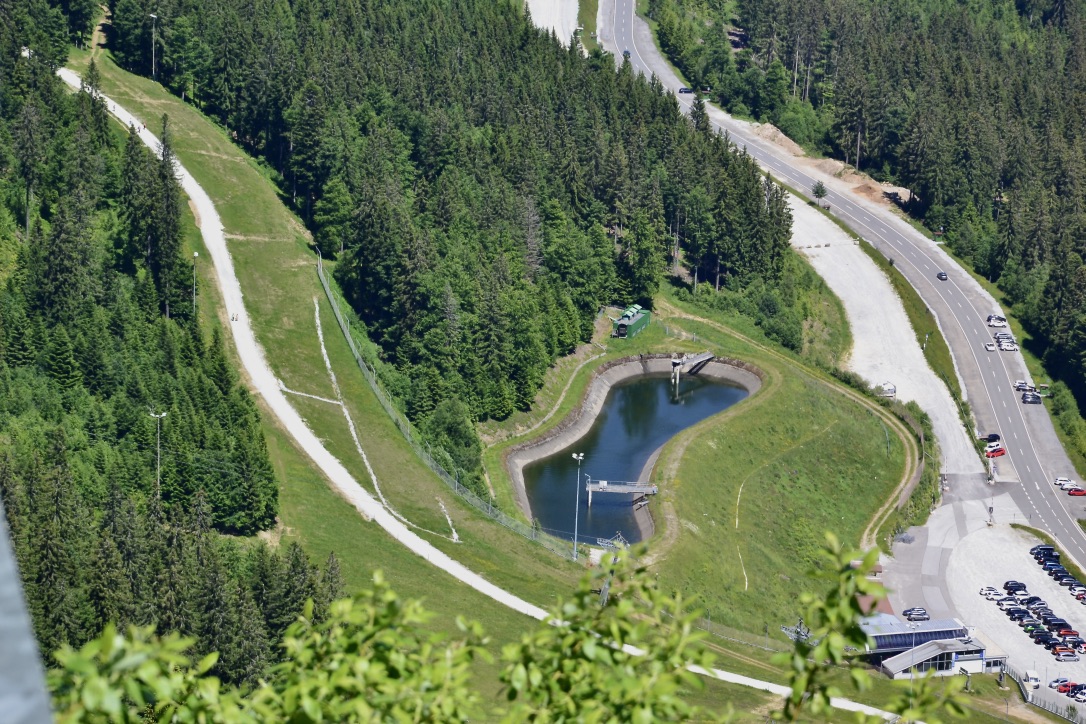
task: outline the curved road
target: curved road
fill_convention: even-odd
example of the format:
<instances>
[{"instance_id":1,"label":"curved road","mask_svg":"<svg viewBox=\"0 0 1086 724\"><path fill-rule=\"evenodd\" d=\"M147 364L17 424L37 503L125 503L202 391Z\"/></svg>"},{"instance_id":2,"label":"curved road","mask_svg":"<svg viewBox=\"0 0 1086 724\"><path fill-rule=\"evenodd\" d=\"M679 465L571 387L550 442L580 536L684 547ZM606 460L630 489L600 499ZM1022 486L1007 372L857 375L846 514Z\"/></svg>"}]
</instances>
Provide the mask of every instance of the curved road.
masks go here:
<instances>
[{"instance_id":1,"label":"curved road","mask_svg":"<svg viewBox=\"0 0 1086 724\"><path fill-rule=\"evenodd\" d=\"M243 295L226 242L222 222L210 197L187 170L177 161L176 172L183 189L196 208L197 225L213 262L228 313L238 315L238 319L230 327L240 361L250 379L251 386L264 400L283 427L338 491L368 520L373 520L389 535L414 553L466 585L501 604L539 621L554 621L548 612L499 587L446 554L411 530L358 484L348 470L327 450L286 398L256 339L245 310ZM791 688L714 668L689 666L693 673L785 697L791 694ZM107 111L125 126L141 128L139 135L142 141L157 154L160 150L159 140L138 119L106 96L100 95ZM836 708L865 714L890 721L898 719L894 714L835 696L830 703ZM69 68L60 68L57 72L60 78L73 89L81 88L81 77ZM635 655L645 655L644 651L625 644L624 650Z\"/></svg>"},{"instance_id":2,"label":"curved road","mask_svg":"<svg viewBox=\"0 0 1086 724\"><path fill-rule=\"evenodd\" d=\"M751 124L736 120L711 105L707 109L714 126L748 151L770 173L797 190L809 190L819 179L826 185L832 214L890 258L933 312L950 347L959 377L982 433L997 432L1003 436L1009 455L996 459L995 490L973 476L951 477L957 497L977 499L1008 491L1029 525L1049 531L1081 566L1086 560L1086 536L1076 521L1080 515L1086 517L1086 508L1051 485L1054 477L1075 477L1074 469L1058 439L1045 405L1023 405L1012 384L1015 379L1030 380L1020 353L986 352L983 345L993 339L985 320L988 314L1000 312L991 296L938 246L883 206L856 196L839 180L812 167L810 163L755 135ZM599 42L621 62L625 50L634 69L648 75L655 74L665 87L676 91L684 84L660 52L645 21L635 15L635 0L601 0ZM681 108L688 113L694 97L684 94L676 95ZM936 279L938 271L946 271L950 280L941 282Z\"/></svg>"}]
</instances>

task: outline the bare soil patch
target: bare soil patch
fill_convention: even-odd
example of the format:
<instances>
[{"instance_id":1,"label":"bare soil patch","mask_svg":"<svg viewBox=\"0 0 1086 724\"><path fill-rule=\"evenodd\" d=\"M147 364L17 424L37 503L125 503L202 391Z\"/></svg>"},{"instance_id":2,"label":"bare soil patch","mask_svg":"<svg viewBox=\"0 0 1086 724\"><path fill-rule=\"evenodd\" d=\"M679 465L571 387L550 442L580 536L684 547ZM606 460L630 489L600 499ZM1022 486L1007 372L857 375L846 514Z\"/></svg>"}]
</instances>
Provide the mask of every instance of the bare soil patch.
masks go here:
<instances>
[{"instance_id":1,"label":"bare soil patch","mask_svg":"<svg viewBox=\"0 0 1086 724\"><path fill-rule=\"evenodd\" d=\"M787 136L777 127L768 123L755 125L754 132L761 138L768 140L784 149L794 156L805 156L806 152L801 146Z\"/></svg>"}]
</instances>

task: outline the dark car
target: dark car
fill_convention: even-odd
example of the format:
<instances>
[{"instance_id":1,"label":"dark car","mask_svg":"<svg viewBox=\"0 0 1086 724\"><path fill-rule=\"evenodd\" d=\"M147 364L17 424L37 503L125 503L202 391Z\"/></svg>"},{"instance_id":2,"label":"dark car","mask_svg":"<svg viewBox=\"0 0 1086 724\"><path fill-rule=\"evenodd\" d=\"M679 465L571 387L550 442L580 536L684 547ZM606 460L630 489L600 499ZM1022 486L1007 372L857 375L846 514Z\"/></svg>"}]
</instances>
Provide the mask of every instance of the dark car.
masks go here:
<instances>
[{"instance_id":1,"label":"dark car","mask_svg":"<svg viewBox=\"0 0 1086 724\"><path fill-rule=\"evenodd\" d=\"M1064 646L1063 642L1058 639L1056 639L1047 642L1043 645L1046 649L1051 650L1058 646Z\"/></svg>"},{"instance_id":2,"label":"dark car","mask_svg":"<svg viewBox=\"0 0 1086 724\"><path fill-rule=\"evenodd\" d=\"M1065 630L1070 630L1070 624L1066 620L1060 619L1046 624L1046 626L1054 635L1060 631Z\"/></svg>"},{"instance_id":3,"label":"dark car","mask_svg":"<svg viewBox=\"0 0 1086 724\"><path fill-rule=\"evenodd\" d=\"M1030 549L1030 554L1036 557L1038 555L1043 552L1055 552L1054 546L1042 544L1034 547ZM990 442L999 440L989 440Z\"/></svg>"},{"instance_id":4,"label":"dark car","mask_svg":"<svg viewBox=\"0 0 1086 724\"><path fill-rule=\"evenodd\" d=\"M1067 576L1058 580L1059 585L1065 587L1070 587L1075 585L1079 585L1079 581L1075 578L1071 576Z\"/></svg>"},{"instance_id":5,"label":"dark car","mask_svg":"<svg viewBox=\"0 0 1086 724\"><path fill-rule=\"evenodd\" d=\"M1042 404L1042 398L1038 395L1034 393L1025 393L1022 397L1022 402L1025 404Z\"/></svg>"},{"instance_id":6,"label":"dark car","mask_svg":"<svg viewBox=\"0 0 1086 724\"><path fill-rule=\"evenodd\" d=\"M979 440L990 443L997 442L1001 441L1001 436L995 433L991 433L986 435L980 436ZM1031 549L1031 556L1035 551Z\"/></svg>"},{"instance_id":7,"label":"dark car","mask_svg":"<svg viewBox=\"0 0 1086 724\"><path fill-rule=\"evenodd\" d=\"M1032 607L1036 605L1045 605L1045 601L1038 596L1033 595L1035 596L1031 596L1024 601L1024 605L1028 607Z\"/></svg>"},{"instance_id":8,"label":"dark car","mask_svg":"<svg viewBox=\"0 0 1086 724\"><path fill-rule=\"evenodd\" d=\"M626 48L623 52L623 57L625 58L629 58L630 56L630 51L627 49Z\"/></svg>"},{"instance_id":9,"label":"dark car","mask_svg":"<svg viewBox=\"0 0 1086 724\"><path fill-rule=\"evenodd\" d=\"M1035 644L1045 646L1043 647L1051 649L1051 646L1058 645L1060 640L1050 635L1046 637L1038 637L1034 639Z\"/></svg>"},{"instance_id":10,"label":"dark car","mask_svg":"<svg viewBox=\"0 0 1086 724\"><path fill-rule=\"evenodd\" d=\"M913 608L908 608L902 611L902 615L907 616L917 613L926 613L926 609L922 607L911 607Z\"/></svg>"},{"instance_id":11,"label":"dark car","mask_svg":"<svg viewBox=\"0 0 1086 724\"><path fill-rule=\"evenodd\" d=\"M945 281L949 278L948 277L946 273L942 271L941 271L937 273L937 279L942 280L940 281Z\"/></svg>"},{"instance_id":12,"label":"dark car","mask_svg":"<svg viewBox=\"0 0 1086 724\"><path fill-rule=\"evenodd\" d=\"M1047 629L1043 628L1029 632L1029 636L1036 641L1036 640L1041 639L1046 639L1052 637L1051 633L1047 631Z\"/></svg>"},{"instance_id":13,"label":"dark car","mask_svg":"<svg viewBox=\"0 0 1086 724\"><path fill-rule=\"evenodd\" d=\"M680 87L678 91L678 93L683 94L690 94L694 92L691 88L685 87Z\"/></svg>"},{"instance_id":14,"label":"dark car","mask_svg":"<svg viewBox=\"0 0 1086 724\"><path fill-rule=\"evenodd\" d=\"M1018 581L1012 580L1007 580L1002 587L1004 591L1009 590L1012 588L1022 588L1026 587L1024 583Z\"/></svg>"}]
</instances>

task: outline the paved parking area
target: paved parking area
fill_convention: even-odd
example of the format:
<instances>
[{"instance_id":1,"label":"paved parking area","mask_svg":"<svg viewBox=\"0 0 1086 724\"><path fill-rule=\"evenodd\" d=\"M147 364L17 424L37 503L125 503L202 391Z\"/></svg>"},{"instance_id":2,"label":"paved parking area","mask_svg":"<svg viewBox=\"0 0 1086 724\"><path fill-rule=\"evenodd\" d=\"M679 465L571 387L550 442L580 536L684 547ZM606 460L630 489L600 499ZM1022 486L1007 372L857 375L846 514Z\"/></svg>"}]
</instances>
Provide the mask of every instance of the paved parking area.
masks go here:
<instances>
[{"instance_id":1,"label":"paved parking area","mask_svg":"<svg viewBox=\"0 0 1086 724\"><path fill-rule=\"evenodd\" d=\"M1004 523L972 532L959 542L949 560L947 570L947 584L954 606L966 626L975 626L996 643L1008 656L1010 663L1020 669L1034 669L1040 674L1044 684L1060 675L1086 684L1086 656L1079 662L1056 662L1050 652L1037 645L994 603L977 594L982 587L991 586L1001 590L1004 582L1012 579L1026 583L1030 594L1042 597L1054 612L1074 625L1076 630L1086 633L1086 608L1041 570L1029 553L1029 549L1041 541Z\"/></svg>"}]
</instances>

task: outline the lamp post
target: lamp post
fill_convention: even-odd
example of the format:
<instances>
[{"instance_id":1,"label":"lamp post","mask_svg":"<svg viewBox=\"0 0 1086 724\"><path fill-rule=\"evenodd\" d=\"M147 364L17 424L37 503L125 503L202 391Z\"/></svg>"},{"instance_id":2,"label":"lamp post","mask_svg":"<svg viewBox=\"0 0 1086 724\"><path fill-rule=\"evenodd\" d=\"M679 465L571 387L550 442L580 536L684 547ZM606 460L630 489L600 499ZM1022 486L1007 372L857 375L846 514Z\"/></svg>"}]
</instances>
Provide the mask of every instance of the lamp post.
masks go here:
<instances>
[{"instance_id":1,"label":"lamp post","mask_svg":"<svg viewBox=\"0 0 1086 724\"><path fill-rule=\"evenodd\" d=\"M149 414L156 419L156 488L160 487L161 479L161 420L167 415L167 411L157 414L152 411Z\"/></svg>"},{"instance_id":2,"label":"lamp post","mask_svg":"<svg viewBox=\"0 0 1086 724\"><path fill-rule=\"evenodd\" d=\"M156 80L156 41L157 19L157 15L153 13L149 14L149 16L152 20L153 29L152 40L152 81Z\"/></svg>"},{"instance_id":3,"label":"lamp post","mask_svg":"<svg viewBox=\"0 0 1086 724\"><path fill-rule=\"evenodd\" d=\"M578 553L577 547L578 537L579 507L580 471L580 467L584 457L584 453L572 453L573 459L577 461L576 496L574 522L573 559L573 561L577 561Z\"/></svg>"},{"instance_id":4,"label":"lamp post","mask_svg":"<svg viewBox=\"0 0 1086 724\"><path fill-rule=\"evenodd\" d=\"M196 285L196 261L199 255L197 251L194 251L193 256L193 312L194 320L196 317L197 292Z\"/></svg>"}]
</instances>

